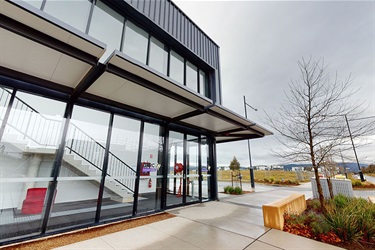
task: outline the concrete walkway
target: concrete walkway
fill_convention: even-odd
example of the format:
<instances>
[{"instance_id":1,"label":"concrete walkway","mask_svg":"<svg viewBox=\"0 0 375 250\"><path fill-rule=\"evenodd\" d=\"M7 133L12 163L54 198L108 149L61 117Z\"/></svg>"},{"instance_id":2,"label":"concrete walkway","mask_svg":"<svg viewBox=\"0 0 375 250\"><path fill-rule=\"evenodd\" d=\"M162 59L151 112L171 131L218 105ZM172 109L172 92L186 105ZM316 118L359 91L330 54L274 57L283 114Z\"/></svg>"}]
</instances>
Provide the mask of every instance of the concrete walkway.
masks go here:
<instances>
[{"instance_id":1,"label":"concrete walkway","mask_svg":"<svg viewBox=\"0 0 375 250\"><path fill-rule=\"evenodd\" d=\"M342 249L333 246L277 230L264 227L262 214L261 205L272 200L287 196L291 191L285 190L274 189L266 191L256 191L255 193L234 197L222 196L221 201L215 201L166 211L175 215L176 217L131 229L64 246L57 249L150 249L267 249L271 250L282 249ZM298 189L295 193L304 189Z\"/></svg>"}]
</instances>

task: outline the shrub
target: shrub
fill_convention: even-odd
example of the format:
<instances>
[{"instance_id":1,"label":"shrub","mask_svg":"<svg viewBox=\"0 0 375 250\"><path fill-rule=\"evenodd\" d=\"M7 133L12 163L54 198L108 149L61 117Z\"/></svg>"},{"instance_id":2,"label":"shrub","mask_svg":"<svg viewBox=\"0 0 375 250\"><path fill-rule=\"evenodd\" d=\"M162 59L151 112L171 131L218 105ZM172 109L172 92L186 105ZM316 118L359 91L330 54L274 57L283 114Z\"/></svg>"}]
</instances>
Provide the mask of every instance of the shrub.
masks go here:
<instances>
[{"instance_id":1,"label":"shrub","mask_svg":"<svg viewBox=\"0 0 375 250\"><path fill-rule=\"evenodd\" d=\"M363 185L361 181L359 180L354 180L356 181L352 182L352 185L355 187L362 187Z\"/></svg>"},{"instance_id":2,"label":"shrub","mask_svg":"<svg viewBox=\"0 0 375 250\"><path fill-rule=\"evenodd\" d=\"M343 208L347 206L351 199L348 197L341 194L336 195L333 199L333 202L335 206L339 208Z\"/></svg>"},{"instance_id":3,"label":"shrub","mask_svg":"<svg viewBox=\"0 0 375 250\"><path fill-rule=\"evenodd\" d=\"M232 193L234 188L231 186L227 186L225 187L224 188L224 193L231 194Z\"/></svg>"},{"instance_id":4,"label":"shrub","mask_svg":"<svg viewBox=\"0 0 375 250\"><path fill-rule=\"evenodd\" d=\"M241 187L235 187L234 189L234 193L237 194L242 194L242 192L243 192Z\"/></svg>"},{"instance_id":5,"label":"shrub","mask_svg":"<svg viewBox=\"0 0 375 250\"><path fill-rule=\"evenodd\" d=\"M307 210L320 211L320 201L317 199L310 199L306 201L307 203Z\"/></svg>"}]
</instances>

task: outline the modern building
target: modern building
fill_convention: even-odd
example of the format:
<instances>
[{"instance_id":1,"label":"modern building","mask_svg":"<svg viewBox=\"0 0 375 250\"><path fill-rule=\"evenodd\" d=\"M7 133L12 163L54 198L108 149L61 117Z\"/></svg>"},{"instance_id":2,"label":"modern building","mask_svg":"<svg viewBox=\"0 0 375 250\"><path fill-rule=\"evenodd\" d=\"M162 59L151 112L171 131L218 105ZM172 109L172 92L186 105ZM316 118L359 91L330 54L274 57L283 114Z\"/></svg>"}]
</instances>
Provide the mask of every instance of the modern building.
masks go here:
<instances>
[{"instance_id":1,"label":"modern building","mask_svg":"<svg viewBox=\"0 0 375 250\"><path fill-rule=\"evenodd\" d=\"M0 241L1 245L162 211L170 208L217 199L216 162L216 144L239 140L259 138L272 133L222 106L219 54L219 47L170 0L85 0L65 1L43 0L0 0Z\"/></svg>"}]
</instances>

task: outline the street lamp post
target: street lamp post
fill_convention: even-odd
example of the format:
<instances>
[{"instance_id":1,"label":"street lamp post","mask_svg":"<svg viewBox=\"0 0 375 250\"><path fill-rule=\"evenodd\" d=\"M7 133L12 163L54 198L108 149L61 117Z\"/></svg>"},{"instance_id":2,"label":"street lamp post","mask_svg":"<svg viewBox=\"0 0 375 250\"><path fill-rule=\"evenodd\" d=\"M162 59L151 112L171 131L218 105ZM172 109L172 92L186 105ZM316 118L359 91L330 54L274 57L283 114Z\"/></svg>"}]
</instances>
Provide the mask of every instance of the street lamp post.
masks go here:
<instances>
[{"instance_id":1,"label":"street lamp post","mask_svg":"<svg viewBox=\"0 0 375 250\"><path fill-rule=\"evenodd\" d=\"M347 120L347 115L344 115L345 117L346 122L348 130L352 145L356 159L359 171L360 178L363 183L365 180L361 169L360 166L357 155L353 140L351 132L349 125L348 118Z\"/></svg>"},{"instance_id":2,"label":"street lamp post","mask_svg":"<svg viewBox=\"0 0 375 250\"><path fill-rule=\"evenodd\" d=\"M250 140L249 139L247 140L248 146L249 159L250 167L250 179L251 187L254 188L255 188L254 175L253 168L252 164L251 155ZM243 96L244 100L245 116L247 120L247 106L254 110L255 111L257 111L257 109L253 107L246 103L246 99L245 96Z\"/></svg>"}]
</instances>

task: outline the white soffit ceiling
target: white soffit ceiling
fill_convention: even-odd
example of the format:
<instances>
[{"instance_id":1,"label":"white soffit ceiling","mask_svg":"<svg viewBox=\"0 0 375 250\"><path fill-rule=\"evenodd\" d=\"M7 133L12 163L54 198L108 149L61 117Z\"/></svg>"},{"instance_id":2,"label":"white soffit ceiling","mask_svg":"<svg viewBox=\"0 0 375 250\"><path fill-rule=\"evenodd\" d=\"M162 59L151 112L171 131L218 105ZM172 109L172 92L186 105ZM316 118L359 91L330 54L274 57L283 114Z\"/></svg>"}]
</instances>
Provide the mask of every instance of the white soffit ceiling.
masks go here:
<instances>
[{"instance_id":1,"label":"white soffit ceiling","mask_svg":"<svg viewBox=\"0 0 375 250\"><path fill-rule=\"evenodd\" d=\"M141 77L159 86L169 90L173 92L191 100L200 105L205 106L209 106L212 102L212 101L204 97L194 93L186 88L185 86L179 85L176 84L167 80L161 76L157 75L157 74L146 69L131 62L125 58L117 54L123 53L116 51L116 54L109 60L109 64L112 64L118 67Z\"/></svg>"},{"instance_id":2,"label":"white soffit ceiling","mask_svg":"<svg viewBox=\"0 0 375 250\"><path fill-rule=\"evenodd\" d=\"M265 135L272 135L272 132L262 127L243 117L236 113L232 112L224 107L220 106L215 106L210 108L210 110L212 110L220 114L240 123L244 125L245 126L250 126L250 128L259 132ZM239 132L233 133L231 134L255 134L253 131L249 130L244 130Z\"/></svg>"},{"instance_id":3,"label":"white soffit ceiling","mask_svg":"<svg viewBox=\"0 0 375 250\"><path fill-rule=\"evenodd\" d=\"M208 114L201 114L196 116L181 120L183 122L199 127L210 130L215 132L219 132L238 128L238 126L233 125L233 124Z\"/></svg>"},{"instance_id":4,"label":"white soffit ceiling","mask_svg":"<svg viewBox=\"0 0 375 250\"><path fill-rule=\"evenodd\" d=\"M189 112L193 111L194 109L184 104L163 95L122 78L111 73L106 72L100 76L86 92L101 97L121 103L144 110L160 115L172 118Z\"/></svg>"},{"instance_id":5,"label":"white soffit ceiling","mask_svg":"<svg viewBox=\"0 0 375 250\"><path fill-rule=\"evenodd\" d=\"M69 87L75 87L91 67L90 65L71 57L65 55L60 52L56 51L38 43L30 40L4 29L0 28L0 65L4 67L9 68L24 73L50 81L53 81Z\"/></svg>"},{"instance_id":6,"label":"white soffit ceiling","mask_svg":"<svg viewBox=\"0 0 375 250\"><path fill-rule=\"evenodd\" d=\"M103 55L106 46L102 43L92 38L68 25L45 13L26 3L21 1L17 2L17 5L26 7L30 10L34 11L34 13L25 10L17 6L13 3L8 2L3 0L0 0L0 13L41 32L70 45L87 53L99 58ZM59 25L55 23L58 21Z\"/></svg>"}]
</instances>

